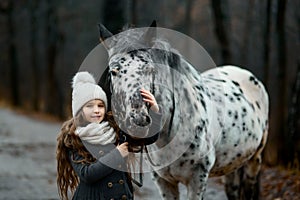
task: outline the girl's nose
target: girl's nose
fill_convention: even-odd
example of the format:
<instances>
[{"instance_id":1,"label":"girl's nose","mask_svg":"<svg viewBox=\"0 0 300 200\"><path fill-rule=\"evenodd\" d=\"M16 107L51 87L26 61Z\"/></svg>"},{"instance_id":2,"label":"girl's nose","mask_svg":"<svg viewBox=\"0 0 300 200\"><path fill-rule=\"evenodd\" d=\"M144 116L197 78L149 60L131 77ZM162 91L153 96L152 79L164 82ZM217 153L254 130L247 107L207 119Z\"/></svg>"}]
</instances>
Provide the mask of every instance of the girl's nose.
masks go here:
<instances>
[{"instance_id":1,"label":"girl's nose","mask_svg":"<svg viewBox=\"0 0 300 200\"><path fill-rule=\"evenodd\" d=\"M97 113L99 113L100 108L97 106L94 107L94 112Z\"/></svg>"}]
</instances>

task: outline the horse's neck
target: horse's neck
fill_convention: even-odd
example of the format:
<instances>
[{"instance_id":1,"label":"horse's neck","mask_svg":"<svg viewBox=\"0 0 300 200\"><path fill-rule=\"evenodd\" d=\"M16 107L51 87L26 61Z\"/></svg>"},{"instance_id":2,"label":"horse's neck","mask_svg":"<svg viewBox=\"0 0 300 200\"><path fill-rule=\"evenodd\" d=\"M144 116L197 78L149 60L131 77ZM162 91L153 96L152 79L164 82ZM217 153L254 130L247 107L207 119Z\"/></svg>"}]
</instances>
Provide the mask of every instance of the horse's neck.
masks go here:
<instances>
[{"instance_id":1,"label":"horse's neck","mask_svg":"<svg viewBox=\"0 0 300 200\"><path fill-rule=\"evenodd\" d=\"M204 95L199 94L205 91L199 90L200 87L202 87L201 82L202 82L200 74L187 62L183 60L179 66L175 67L166 69L166 68L163 69L163 73L160 73L159 80L164 83L159 85L159 94L155 95L159 101L158 103L161 104L165 116L166 122L164 128L164 133L161 137L157 144L162 145L169 142L176 133L178 132L173 130L179 130L180 126L182 126L182 122L180 120L181 115L192 116L199 115L199 111L203 111L202 105L197 97L201 96L202 97L206 95L202 94ZM194 106L197 105L199 109L195 111ZM184 111L184 113L181 112Z\"/></svg>"},{"instance_id":2,"label":"horse's neck","mask_svg":"<svg viewBox=\"0 0 300 200\"><path fill-rule=\"evenodd\" d=\"M199 72L189 63L184 59L181 59L181 64L179 69L178 69L182 75L183 75L189 80L190 84L196 85L200 84L202 80Z\"/></svg>"}]
</instances>

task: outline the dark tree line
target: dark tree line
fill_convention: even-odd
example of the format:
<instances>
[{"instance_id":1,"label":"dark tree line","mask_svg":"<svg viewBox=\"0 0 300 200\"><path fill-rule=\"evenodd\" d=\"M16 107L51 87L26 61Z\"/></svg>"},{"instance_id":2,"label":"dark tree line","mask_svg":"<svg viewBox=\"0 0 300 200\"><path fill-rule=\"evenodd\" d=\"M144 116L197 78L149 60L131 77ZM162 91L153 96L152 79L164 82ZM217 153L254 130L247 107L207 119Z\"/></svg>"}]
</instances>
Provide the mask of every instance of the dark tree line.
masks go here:
<instances>
[{"instance_id":1,"label":"dark tree line","mask_svg":"<svg viewBox=\"0 0 300 200\"><path fill-rule=\"evenodd\" d=\"M278 160L284 161L282 163L294 163L295 159L299 161L299 149L296 148L299 143L299 119L299 84L299 75L297 75L293 84L293 89L289 88L287 65L287 34L286 24L287 0L280 0L274 1L268 0L264 2L265 6L265 23L263 29L263 38L264 44L263 59L264 75L262 76L265 84L268 88L272 87L270 84L270 70L274 71L274 66L271 67L270 56L272 33L271 35L272 26L275 26L274 36L275 34L275 46L277 50L277 63L278 71L276 77L278 85L277 86L277 111L271 110L270 115L275 114L276 118L271 123L270 134L273 134L273 145L271 145L270 149L275 147L279 155ZM228 35L230 32L230 27L227 21L229 17L227 1L211 0L212 9L214 13L215 27L215 33L221 48L221 58L223 63L232 62L230 48L230 39ZM246 26L248 30L245 33L243 42L247 47L249 44L249 37L251 37L251 28L252 24L254 7L256 2L253 0L249 0L249 8L247 11ZM276 16L272 17L271 11L276 5ZM241 57L245 60L245 55ZM272 92L275 89L268 90ZM281 141L287 141L282 144ZM297 74L299 73L299 65ZM271 103L273 103L271 98Z\"/></svg>"},{"instance_id":2,"label":"dark tree line","mask_svg":"<svg viewBox=\"0 0 300 200\"><path fill-rule=\"evenodd\" d=\"M230 18L229 20L228 1L226 0L211 0L212 12L213 10L214 16L214 20L215 34L218 40L220 46L221 56L222 62L228 64L232 62L230 47L230 40L229 36L230 32L230 23L229 25Z\"/></svg>"},{"instance_id":3,"label":"dark tree line","mask_svg":"<svg viewBox=\"0 0 300 200\"><path fill-rule=\"evenodd\" d=\"M270 95L270 128L269 139L265 154L265 158L269 164L276 164L281 161L286 164L291 162L300 156L299 117L299 59L297 53L299 49L299 2L295 0L249 0L245 1L233 0L190 0L184 1L180 0L168 1L155 0L151 1L143 0L109 0L99 1L93 0L86 2L75 1L27 0L18 1L10 0L2 0L0 4L0 56L0 94L1 101L6 101L15 106L39 112L43 112L58 116L62 119L70 117L70 83L72 77L89 51L98 44L98 38L97 23L101 22L114 33L118 33L126 23L137 27L148 26L155 18L159 26L176 30L187 34L203 45L218 65L227 64L233 64L245 67L254 72L264 82Z\"/></svg>"},{"instance_id":4,"label":"dark tree line","mask_svg":"<svg viewBox=\"0 0 300 200\"><path fill-rule=\"evenodd\" d=\"M9 74L8 72L9 80L9 85L11 88L11 101L14 106L20 106L19 87L18 78L17 73L18 75L18 68L19 70L18 64L17 53L16 49L15 34L16 30L15 29L15 25L13 19L14 0L9 0L2 3L0 8L1 14L6 16L6 20L5 24L7 28L8 36L7 40L8 42L8 50L7 48L8 54L8 63L10 67Z\"/></svg>"}]
</instances>

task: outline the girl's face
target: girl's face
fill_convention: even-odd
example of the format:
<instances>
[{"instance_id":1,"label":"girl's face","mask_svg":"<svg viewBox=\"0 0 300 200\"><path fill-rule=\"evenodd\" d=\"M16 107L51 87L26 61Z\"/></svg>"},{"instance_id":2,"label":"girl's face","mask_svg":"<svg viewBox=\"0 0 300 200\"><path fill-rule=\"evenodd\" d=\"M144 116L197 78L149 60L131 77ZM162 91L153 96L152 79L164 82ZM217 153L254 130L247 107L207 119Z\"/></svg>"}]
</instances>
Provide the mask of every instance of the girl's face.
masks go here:
<instances>
[{"instance_id":1,"label":"girl's face","mask_svg":"<svg viewBox=\"0 0 300 200\"><path fill-rule=\"evenodd\" d=\"M104 119L105 113L105 105L103 101L98 99L96 99L88 102L84 105L82 110L86 120L89 122L99 123Z\"/></svg>"}]
</instances>

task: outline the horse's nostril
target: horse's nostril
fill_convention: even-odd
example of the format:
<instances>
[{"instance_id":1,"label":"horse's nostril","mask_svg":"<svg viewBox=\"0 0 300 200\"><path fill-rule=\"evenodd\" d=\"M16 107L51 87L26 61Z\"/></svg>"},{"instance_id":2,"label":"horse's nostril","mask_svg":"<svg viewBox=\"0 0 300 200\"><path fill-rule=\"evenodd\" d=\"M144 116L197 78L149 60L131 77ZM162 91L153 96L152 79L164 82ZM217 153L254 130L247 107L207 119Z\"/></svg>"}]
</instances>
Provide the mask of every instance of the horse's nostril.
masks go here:
<instances>
[{"instance_id":1,"label":"horse's nostril","mask_svg":"<svg viewBox=\"0 0 300 200\"><path fill-rule=\"evenodd\" d=\"M146 121L149 125L151 122L151 118L148 116L146 116Z\"/></svg>"},{"instance_id":2,"label":"horse's nostril","mask_svg":"<svg viewBox=\"0 0 300 200\"><path fill-rule=\"evenodd\" d=\"M130 114L131 120L135 125L140 126L147 126L151 123L151 119L150 116L149 116L146 114L142 113L137 115L137 114L132 113Z\"/></svg>"}]
</instances>

